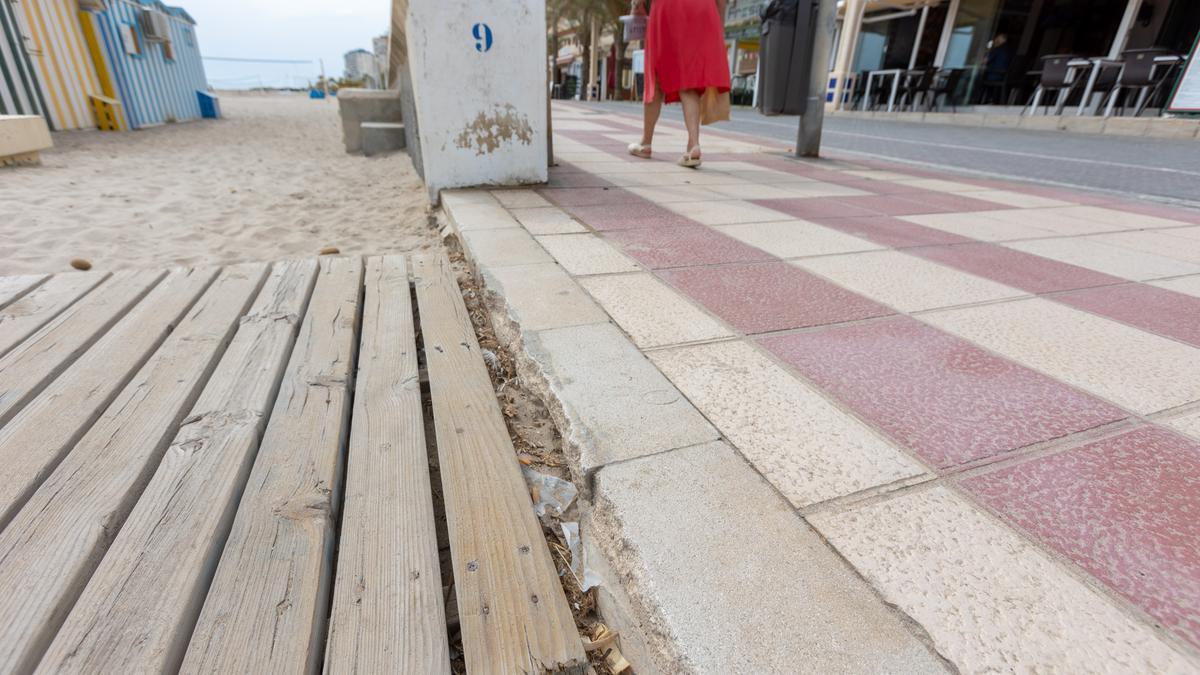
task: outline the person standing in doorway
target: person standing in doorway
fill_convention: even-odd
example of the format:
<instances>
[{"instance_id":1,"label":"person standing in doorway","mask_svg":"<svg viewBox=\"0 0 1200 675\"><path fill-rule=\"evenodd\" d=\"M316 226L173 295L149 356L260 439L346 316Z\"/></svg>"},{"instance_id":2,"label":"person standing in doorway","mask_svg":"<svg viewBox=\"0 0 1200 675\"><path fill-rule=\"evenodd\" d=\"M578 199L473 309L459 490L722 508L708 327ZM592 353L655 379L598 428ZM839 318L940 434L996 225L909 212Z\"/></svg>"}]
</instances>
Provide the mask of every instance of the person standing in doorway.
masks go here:
<instances>
[{"instance_id":1,"label":"person standing in doorway","mask_svg":"<svg viewBox=\"0 0 1200 675\"><path fill-rule=\"evenodd\" d=\"M701 125L730 119L730 70L725 51L723 20L725 0L652 0L645 39L645 71L644 126L641 142L630 144L628 151L635 156L649 159L654 131L664 103L681 102L688 136L686 152L678 162L681 166L695 168L701 165L699 130ZM631 10L634 15L646 15L645 0L633 0Z\"/></svg>"}]
</instances>

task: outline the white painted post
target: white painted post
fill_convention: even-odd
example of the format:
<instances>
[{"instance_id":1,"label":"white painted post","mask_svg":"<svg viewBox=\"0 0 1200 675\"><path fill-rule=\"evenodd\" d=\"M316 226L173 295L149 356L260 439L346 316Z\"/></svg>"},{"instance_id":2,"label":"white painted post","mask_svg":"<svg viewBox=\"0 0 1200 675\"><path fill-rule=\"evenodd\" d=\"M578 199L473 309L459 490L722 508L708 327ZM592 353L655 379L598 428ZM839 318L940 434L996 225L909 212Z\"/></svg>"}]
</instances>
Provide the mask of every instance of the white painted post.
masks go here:
<instances>
[{"instance_id":1,"label":"white painted post","mask_svg":"<svg viewBox=\"0 0 1200 675\"><path fill-rule=\"evenodd\" d=\"M1127 7L1120 23L1108 56L1111 59L1117 59L1127 44L1129 33L1141 4L1142 0L1128 0Z\"/></svg>"},{"instance_id":2,"label":"white painted post","mask_svg":"<svg viewBox=\"0 0 1200 675\"><path fill-rule=\"evenodd\" d=\"M546 80L545 0L410 0L406 28L414 104L417 113L423 174L431 200L436 203L441 189L482 185L513 185L541 183L548 179Z\"/></svg>"},{"instance_id":3,"label":"white painted post","mask_svg":"<svg viewBox=\"0 0 1200 675\"><path fill-rule=\"evenodd\" d=\"M921 11L913 47L910 58L909 67L910 70L915 68L919 53L920 46L923 36L929 11L929 6L925 5Z\"/></svg>"},{"instance_id":4,"label":"white painted post","mask_svg":"<svg viewBox=\"0 0 1200 675\"><path fill-rule=\"evenodd\" d=\"M845 9L835 70L833 75L835 79L833 109L837 110L842 108L846 81L853 67L865 6L865 0L846 0Z\"/></svg>"},{"instance_id":5,"label":"white painted post","mask_svg":"<svg viewBox=\"0 0 1200 675\"><path fill-rule=\"evenodd\" d=\"M945 58L952 35L961 0L951 0L941 35L939 41L938 49L935 57L934 66L940 68L944 65Z\"/></svg>"}]
</instances>

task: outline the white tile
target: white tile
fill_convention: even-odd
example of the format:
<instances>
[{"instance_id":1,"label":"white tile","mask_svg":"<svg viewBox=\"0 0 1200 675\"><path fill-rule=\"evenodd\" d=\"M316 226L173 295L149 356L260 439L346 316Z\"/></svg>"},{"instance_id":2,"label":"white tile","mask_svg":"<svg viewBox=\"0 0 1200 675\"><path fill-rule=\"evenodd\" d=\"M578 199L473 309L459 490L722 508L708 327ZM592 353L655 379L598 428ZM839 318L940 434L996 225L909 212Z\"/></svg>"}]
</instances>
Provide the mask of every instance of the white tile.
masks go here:
<instances>
[{"instance_id":1,"label":"white tile","mask_svg":"<svg viewBox=\"0 0 1200 675\"><path fill-rule=\"evenodd\" d=\"M1123 229L1141 229L1175 227L1187 225L1188 223L1180 221L1094 206L1076 206L1060 210L1064 215L1107 224Z\"/></svg>"},{"instance_id":2,"label":"white tile","mask_svg":"<svg viewBox=\"0 0 1200 675\"><path fill-rule=\"evenodd\" d=\"M782 189L788 193L788 198L806 198L852 196L861 196L871 194L863 190L837 184L817 181L808 181L799 183L782 185Z\"/></svg>"},{"instance_id":3,"label":"white tile","mask_svg":"<svg viewBox=\"0 0 1200 675\"><path fill-rule=\"evenodd\" d=\"M628 188L629 192L657 204L666 204L680 202L716 201L733 199L728 196L717 191L716 186L706 185L670 185L666 186L646 187L634 187Z\"/></svg>"},{"instance_id":4,"label":"white tile","mask_svg":"<svg viewBox=\"0 0 1200 675\"><path fill-rule=\"evenodd\" d=\"M549 207L512 209L511 213L521 225L533 235L560 234L580 232L587 232L586 228L563 210L557 207Z\"/></svg>"},{"instance_id":5,"label":"white tile","mask_svg":"<svg viewBox=\"0 0 1200 675\"><path fill-rule=\"evenodd\" d=\"M1151 285L1193 296L1200 297L1200 274L1176 279L1149 282Z\"/></svg>"},{"instance_id":6,"label":"white tile","mask_svg":"<svg viewBox=\"0 0 1200 675\"><path fill-rule=\"evenodd\" d=\"M639 347L648 348L733 336L733 332L701 309L692 304L678 292L649 273L594 276L580 279L582 285Z\"/></svg>"},{"instance_id":7,"label":"white tile","mask_svg":"<svg viewBox=\"0 0 1200 675\"><path fill-rule=\"evenodd\" d=\"M877 251L846 255L830 256L793 261L796 265L825 277L840 285L872 299L907 312L954 306L1022 296L1025 292L982 278L896 251Z\"/></svg>"},{"instance_id":8,"label":"white tile","mask_svg":"<svg viewBox=\"0 0 1200 675\"><path fill-rule=\"evenodd\" d=\"M766 357L753 345L742 342L722 342L650 352L650 359L794 506L801 507L925 473L923 468L890 443Z\"/></svg>"},{"instance_id":9,"label":"white tile","mask_svg":"<svg viewBox=\"0 0 1200 675\"><path fill-rule=\"evenodd\" d=\"M790 215L751 203L747 201L734 200L732 201L702 202L680 202L665 204L664 206L674 212L706 225L718 225L786 220L794 219Z\"/></svg>"},{"instance_id":10,"label":"white tile","mask_svg":"<svg viewBox=\"0 0 1200 675\"><path fill-rule=\"evenodd\" d=\"M509 229L513 228L520 229L520 223L503 207L496 203L491 204L481 203L469 203L460 205L444 205L446 213L458 231L463 232L478 230Z\"/></svg>"},{"instance_id":11,"label":"white tile","mask_svg":"<svg viewBox=\"0 0 1200 675\"><path fill-rule=\"evenodd\" d=\"M1123 278L1142 281L1156 278L1200 273L1200 265L1158 255L1111 245L1087 238L1063 238L1007 243L1007 247L1083 267Z\"/></svg>"},{"instance_id":12,"label":"white tile","mask_svg":"<svg viewBox=\"0 0 1200 675\"><path fill-rule=\"evenodd\" d=\"M1111 245L1192 263L1200 263L1200 241L1171 235L1176 230L1145 230L1113 233L1092 236L1087 239Z\"/></svg>"},{"instance_id":13,"label":"white tile","mask_svg":"<svg viewBox=\"0 0 1200 675\"><path fill-rule=\"evenodd\" d=\"M1041 208L1071 206L1070 202L1017 192L1002 190L985 190L981 191L975 191L961 192L962 196L996 203L1023 209L1032 208Z\"/></svg>"},{"instance_id":14,"label":"white tile","mask_svg":"<svg viewBox=\"0 0 1200 675\"><path fill-rule=\"evenodd\" d=\"M555 262L510 267L483 267L482 272L487 288L503 296L510 317L525 332L593 323L606 323L608 318L603 310L593 302L579 285Z\"/></svg>"},{"instance_id":15,"label":"white tile","mask_svg":"<svg viewBox=\"0 0 1200 675\"><path fill-rule=\"evenodd\" d=\"M922 315L922 320L976 343L1020 363L1139 413L1148 414L1200 400L1200 349L1045 299L1033 298L982 306L941 311Z\"/></svg>"},{"instance_id":16,"label":"white tile","mask_svg":"<svg viewBox=\"0 0 1200 675\"><path fill-rule=\"evenodd\" d=\"M882 249L881 245L826 227L801 220L781 221L718 226L714 229L780 258L791 258Z\"/></svg>"},{"instance_id":17,"label":"white tile","mask_svg":"<svg viewBox=\"0 0 1200 675\"><path fill-rule=\"evenodd\" d=\"M965 673L1191 673L1195 668L1144 624L1137 621L1064 570L1063 566L950 490L937 487L838 513L821 513L809 517L810 523L891 603L922 626L937 650Z\"/></svg>"},{"instance_id":18,"label":"white tile","mask_svg":"<svg viewBox=\"0 0 1200 675\"><path fill-rule=\"evenodd\" d=\"M1058 234L1050 230L1027 224L1002 222L989 217L984 213L962 213L934 214L900 217L905 221L974 239L991 242L1054 236Z\"/></svg>"},{"instance_id":19,"label":"white tile","mask_svg":"<svg viewBox=\"0 0 1200 675\"><path fill-rule=\"evenodd\" d=\"M537 237L537 241L570 273L577 275L605 274L637 271L641 269L635 262L598 236L591 234L563 234Z\"/></svg>"},{"instance_id":20,"label":"white tile","mask_svg":"<svg viewBox=\"0 0 1200 675\"><path fill-rule=\"evenodd\" d=\"M493 190L491 193L501 205L509 209L520 208L529 208L550 206L551 204L534 190Z\"/></svg>"},{"instance_id":21,"label":"white tile","mask_svg":"<svg viewBox=\"0 0 1200 675\"><path fill-rule=\"evenodd\" d=\"M943 192L970 192L982 190L979 186L963 183L939 179L920 178L908 180L898 181L906 185L922 189Z\"/></svg>"},{"instance_id":22,"label":"white tile","mask_svg":"<svg viewBox=\"0 0 1200 675\"><path fill-rule=\"evenodd\" d=\"M1161 421L1178 431L1195 439L1200 440L1200 411L1196 411L1189 414Z\"/></svg>"}]
</instances>

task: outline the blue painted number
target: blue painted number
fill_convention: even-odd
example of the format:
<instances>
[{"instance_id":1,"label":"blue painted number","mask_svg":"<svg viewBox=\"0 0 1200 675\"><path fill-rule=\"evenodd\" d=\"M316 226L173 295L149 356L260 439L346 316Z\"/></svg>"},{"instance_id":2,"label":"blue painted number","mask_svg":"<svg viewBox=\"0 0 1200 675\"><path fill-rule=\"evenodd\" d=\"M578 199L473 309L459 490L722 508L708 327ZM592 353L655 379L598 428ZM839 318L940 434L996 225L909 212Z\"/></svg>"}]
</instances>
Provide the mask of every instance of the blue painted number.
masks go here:
<instances>
[{"instance_id":1,"label":"blue painted number","mask_svg":"<svg viewBox=\"0 0 1200 675\"><path fill-rule=\"evenodd\" d=\"M476 23L472 29L472 34L476 41L475 47L478 52L485 52L489 51L493 43L493 35L489 26L484 23Z\"/></svg>"}]
</instances>

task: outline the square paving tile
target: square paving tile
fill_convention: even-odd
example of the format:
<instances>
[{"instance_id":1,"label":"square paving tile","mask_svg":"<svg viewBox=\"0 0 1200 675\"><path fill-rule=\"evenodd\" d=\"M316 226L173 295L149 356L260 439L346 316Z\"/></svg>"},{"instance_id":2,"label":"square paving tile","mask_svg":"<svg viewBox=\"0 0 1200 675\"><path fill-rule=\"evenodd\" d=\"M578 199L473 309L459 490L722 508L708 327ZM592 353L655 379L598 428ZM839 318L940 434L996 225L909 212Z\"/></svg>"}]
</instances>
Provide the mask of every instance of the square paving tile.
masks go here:
<instances>
[{"instance_id":1,"label":"square paving tile","mask_svg":"<svg viewBox=\"0 0 1200 675\"><path fill-rule=\"evenodd\" d=\"M892 310L785 262L774 262L674 270L660 273L666 280L742 332L748 334L837 323L892 314Z\"/></svg>"},{"instance_id":2,"label":"square paving tile","mask_svg":"<svg viewBox=\"0 0 1200 675\"><path fill-rule=\"evenodd\" d=\"M576 275L586 275L638 271L642 268L603 239L593 234L567 234L536 237L537 241L570 273Z\"/></svg>"},{"instance_id":3,"label":"square paving tile","mask_svg":"<svg viewBox=\"0 0 1200 675\"><path fill-rule=\"evenodd\" d=\"M755 204L802 219L811 220L815 218L876 216L880 215L877 211L847 203L840 198L798 198L794 199L770 200L755 200Z\"/></svg>"},{"instance_id":4,"label":"square paving tile","mask_svg":"<svg viewBox=\"0 0 1200 675\"><path fill-rule=\"evenodd\" d=\"M1200 275L1195 275L1191 276L1161 281L1150 282L1150 285L1157 287L1175 291L1196 297L1200 297Z\"/></svg>"},{"instance_id":5,"label":"square paving tile","mask_svg":"<svg viewBox=\"0 0 1200 675\"><path fill-rule=\"evenodd\" d=\"M469 230L461 233L463 244L470 256L478 265L495 267L532 264L553 261L549 254L520 226L515 228L499 229Z\"/></svg>"},{"instance_id":6,"label":"square paving tile","mask_svg":"<svg viewBox=\"0 0 1200 675\"><path fill-rule=\"evenodd\" d=\"M1161 420L1162 423L1196 440L1200 441L1200 410L1177 417Z\"/></svg>"},{"instance_id":7,"label":"square paving tile","mask_svg":"<svg viewBox=\"0 0 1200 675\"><path fill-rule=\"evenodd\" d=\"M1200 349L1042 298L1031 298L979 306L939 311L922 315L922 320L962 337L1013 360L1139 413L1149 414L1200 401Z\"/></svg>"},{"instance_id":8,"label":"square paving tile","mask_svg":"<svg viewBox=\"0 0 1200 675\"><path fill-rule=\"evenodd\" d=\"M599 231L640 229L647 228L655 229L698 225L693 221L659 205L631 196L624 203L602 206L575 206L567 209L574 217Z\"/></svg>"},{"instance_id":9,"label":"square paving tile","mask_svg":"<svg viewBox=\"0 0 1200 675\"><path fill-rule=\"evenodd\" d=\"M1123 434L963 481L964 488L1005 518L1071 560L1194 645L1200 646L1200 444L1159 427L1145 426Z\"/></svg>"},{"instance_id":10,"label":"square paving tile","mask_svg":"<svg viewBox=\"0 0 1200 675\"><path fill-rule=\"evenodd\" d=\"M742 341L726 341L650 352L649 357L741 453L795 506L801 507L923 474L927 471L884 437L839 408L814 389L778 365L753 345Z\"/></svg>"},{"instance_id":11,"label":"square paving tile","mask_svg":"<svg viewBox=\"0 0 1200 675\"><path fill-rule=\"evenodd\" d=\"M1123 279L1066 263L988 243L971 243L945 246L912 249L909 253L967 272L1033 293L1042 293L1123 283Z\"/></svg>"},{"instance_id":12,"label":"square paving tile","mask_svg":"<svg viewBox=\"0 0 1200 675\"><path fill-rule=\"evenodd\" d=\"M555 204L563 207L609 205L624 204L640 201L637 197L626 190L618 187L583 187L579 188L542 189L541 194Z\"/></svg>"},{"instance_id":13,"label":"square paving tile","mask_svg":"<svg viewBox=\"0 0 1200 675\"><path fill-rule=\"evenodd\" d=\"M1128 417L1125 412L1034 371L993 355L959 338L904 316L879 321L811 332L761 338L760 343L853 410L876 425L932 465L943 469L993 456Z\"/></svg>"},{"instance_id":14,"label":"square paving tile","mask_svg":"<svg viewBox=\"0 0 1200 675\"><path fill-rule=\"evenodd\" d=\"M1077 291L1054 296L1056 301L1128 324L1150 332L1170 337L1200 348L1200 298L1144 284L1126 284Z\"/></svg>"},{"instance_id":15,"label":"square paving tile","mask_svg":"<svg viewBox=\"0 0 1200 675\"><path fill-rule=\"evenodd\" d=\"M535 191L528 189L516 189L512 190L492 190L491 193L501 205L507 208L529 208L550 206L549 202Z\"/></svg>"},{"instance_id":16,"label":"square paving tile","mask_svg":"<svg viewBox=\"0 0 1200 675\"><path fill-rule=\"evenodd\" d=\"M879 194L856 197L851 197L840 199L844 203L849 204L855 207L869 210L877 215L896 216L907 216L968 210L937 205L918 198L918 194L922 199L928 195L938 195L941 193L924 192L918 193L895 195L883 195Z\"/></svg>"},{"instance_id":17,"label":"square paving tile","mask_svg":"<svg viewBox=\"0 0 1200 675\"><path fill-rule=\"evenodd\" d=\"M622 249L624 253L652 269L770 260L772 256L707 227L692 224L684 226L641 229L627 229L608 232L604 236Z\"/></svg>"},{"instance_id":18,"label":"square paving tile","mask_svg":"<svg viewBox=\"0 0 1200 675\"><path fill-rule=\"evenodd\" d=\"M1040 208L1070 206L1071 202L1064 201L1025 193L1006 190L987 190L981 191L959 192L962 196L1012 207L1025 209L1030 208ZM967 186L974 190L975 186Z\"/></svg>"},{"instance_id":19,"label":"square paving tile","mask_svg":"<svg viewBox=\"0 0 1200 675\"><path fill-rule=\"evenodd\" d=\"M507 267L486 267L482 269L484 279L489 289L504 297L508 307L508 314L525 332L591 323L607 323L608 316L561 266L553 262Z\"/></svg>"},{"instance_id":20,"label":"square paving tile","mask_svg":"<svg viewBox=\"0 0 1200 675\"><path fill-rule=\"evenodd\" d=\"M1200 240L1176 235L1188 228L1173 228L1175 229L1118 232L1096 235L1087 238L1088 240L1192 263L1200 263Z\"/></svg>"},{"instance_id":21,"label":"square paving tile","mask_svg":"<svg viewBox=\"0 0 1200 675\"><path fill-rule=\"evenodd\" d=\"M1023 291L922 259L899 251L889 250L819 257L793 261L796 265L820 275L867 297L906 312L911 312L1011 298L1026 295Z\"/></svg>"},{"instance_id":22,"label":"square paving tile","mask_svg":"<svg viewBox=\"0 0 1200 675\"><path fill-rule=\"evenodd\" d=\"M811 221L835 229L845 233L872 241L882 245L896 248L967 242L972 241L963 236L924 226L888 216L868 216L848 218L841 217L833 218L817 217Z\"/></svg>"},{"instance_id":23,"label":"square paving tile","mask_svg":"<svg viewBox=\"0 0 1200 675\"><path fill-rule=\"evenodd\" d=\"M1196 667L1144 622L1135 619L1067 571L1062 564L956 492L940 486L845 510L816 513L807 518L880 593L884 600L914 619L928 634L937 650L966 673L1191 673Z\"/></svg>"},{"instance_id":24,"label":"square paving tile","mask_svg":"<svg viewBox=\"0 0 1200 675\"><path fill-rule=\"evenodd\" d=\"M648 348L733 336L733 332L650 273L593 276L579 281L582 285L622 329L626 331L639 347Z\"/></svg>"},{"instance_id":25,"label":"square paving tile","mask_svg":"<svg viewBox=\"0 0 1200 675\"><path fill-rule=\"evenodd\" d=\"M580 169L571 168L566 170L550 171L546 188L577 188L610 186L614 184L591 173L586 172Z\"/></svg>"},{"instance_id":26,"label":"square paving tile","mask_svg":"<svg viewBox=\"0 0 1200 675\"><path fill-rule=\"evenodd\" d=\"M989 242L1051 237L1061 234L1059 232L1027 222L1008 222L992 217L993 211L986 212L929 214L913 216L903 216L902 220L925 227L939 230L973 240Z\"/></svg>"},{"instance_id":27,"label":"square paving tile","mask_svg":"<svg viewBox=\"0 0 1200 675\"><path fill-rule=\"evenodd\" d=\"M585 227L560 208L552 206L547 207L527 208L519 208L511 209L511 213L522 226L533 235L561 234L587 231Z\"/></svg>"},{"instance_id":28,"label":"square paving tile","mask_svg":"<svg viewBox=\"0 0 1200 675\"><path fill-rule=\"evenodd\" d=\"M1106 204L1106 208L1123 212L1195 224L1200 225L1200 211L1157 204L1143 203L1118 202Z\"/></svg>"},{"instance_id":29,"label":"square paving tile","mask_svg":"<svg viewBox=\"0 0 1200 675\"><path fill-rule=\"evenodd\" d=\"M788 220L792 218L787 214L760 206L748 201L736 200L711 202L681 202L671 203L666 206L674 212L706 225L720 225Z\"/></svg>"},{"instance_id":30,"label":"square paving tile","mask_svg":"<svg viewBox=\"0 0 1200 675\"><path fill-rule=\"evenodd\" d=\"M902 195L901 198L948 211L957 212L966 212L1002 209L1004 204L989 200L978 199L962 194L927 191L918 194Z\"/></svg>"},{"instance_id":31,"label":"square paving tile","mask_svg":"<svg viewBox=\"0 0 1200 675\"><path fill-rule=\"evenodd\" d=\"M878 244L800 219L774 222L728 225L714 228L719 231L780 258L792 258L870 250L881 248Z\"/></svg>"},{"instance_id":32,"label":"square paving tile","mask_svg":"<svg viewBox=\"0 0 1200 675\"><path fill-rule=\"evenodd\" d=\"M1191 263L1160 255L1130 249L1084 238L1047 239L1006 243L1007 247L1131 280L1144 280L1200 273L1200 263Z\"/></svg>"}]
</instances>

